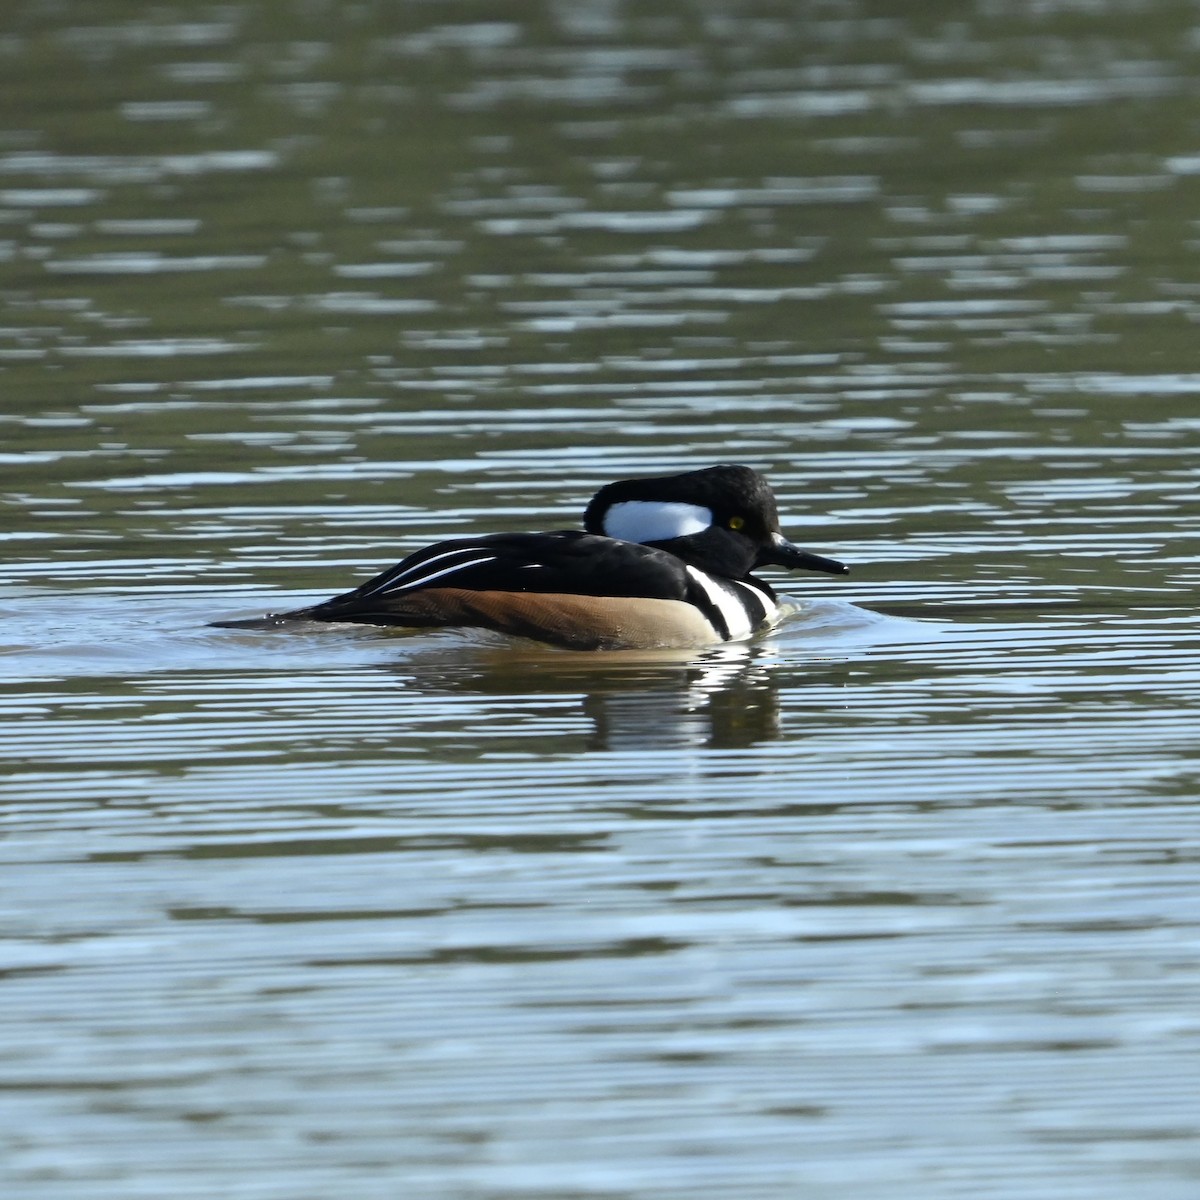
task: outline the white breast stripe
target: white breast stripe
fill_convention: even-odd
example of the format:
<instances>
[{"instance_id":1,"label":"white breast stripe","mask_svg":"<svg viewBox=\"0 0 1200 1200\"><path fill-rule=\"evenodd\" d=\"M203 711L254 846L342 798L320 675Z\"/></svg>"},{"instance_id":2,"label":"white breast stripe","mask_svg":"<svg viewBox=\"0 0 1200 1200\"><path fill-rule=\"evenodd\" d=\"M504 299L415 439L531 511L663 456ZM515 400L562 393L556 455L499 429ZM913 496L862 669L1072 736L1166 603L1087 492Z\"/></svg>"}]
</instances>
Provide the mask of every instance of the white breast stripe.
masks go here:
<instances>
[{"instance_id":1,"label":"white breast stripe","mask_svg":"<svg viewBox=\"0 0 1200 1200\"><path fill-rule=\"evenodd\" d=\"M616 539L641 543L667 540L702 532L712 526L713 514L708 508L691 504L650 501L625 501L614 504L605 514L602 527L608 536Z\"/></svg>"},{"instance_id":2,"label":"white breast stripe","mask_svg":"<svg viewBox=\"0 0 1200 1200\"><path fill-rule=\"evenodd\" d=\"M423 587L435 580L466 568L497 560L495 556L480 556L445 567L430 574L417 575L397 585L396 581L392 581L378 591L382 593L393 591L410 590L417 587ZM427 562L420 566L428 566ZM440 558L445 556L436 556Z\"/></svg>"},{"instance_id":3,"label":"white breast stripe","mask_svg":"<svg viewBox=\"0 0 1200 1200\"><path fill-rule=\"evenodd\" d=\"M751 599L751 603L759 612L758 621L753 622L756 626L759 621L773 619L777 616L779 610L777 605L773 603L769 596L753 586L742 581L734 580L731 585L747 594Z\"/></svg>"},{"instance_id":4,"label":"white breast stripe","mask_svg":"<svg viewBox=\"0 0 1200 1200\"><path fill-rule=\"evenodd\" d=\"M735 640L747 636L754 627L746 610L737 595L723 587L718 581L707 575L692 565L688 565L686 569L691 578L703 589L710 601L721 612L729 631L729 640Z\"/></svg>"},{"instance_id":5,"label":"white breast stripe","mask_svg":"<svg viewBox=\"0 0 1200 1200\"><path fill-rule=\"evenodd\" d=\"M450 557L471 554L477 555L483 553L483 548L476 546L466 546L451 550L429 557L386 580L365 595L374 594L398 586L403 587L408 585L403 582L407 577L424 572L431 564Z\"/></svg>"}]
</instances>

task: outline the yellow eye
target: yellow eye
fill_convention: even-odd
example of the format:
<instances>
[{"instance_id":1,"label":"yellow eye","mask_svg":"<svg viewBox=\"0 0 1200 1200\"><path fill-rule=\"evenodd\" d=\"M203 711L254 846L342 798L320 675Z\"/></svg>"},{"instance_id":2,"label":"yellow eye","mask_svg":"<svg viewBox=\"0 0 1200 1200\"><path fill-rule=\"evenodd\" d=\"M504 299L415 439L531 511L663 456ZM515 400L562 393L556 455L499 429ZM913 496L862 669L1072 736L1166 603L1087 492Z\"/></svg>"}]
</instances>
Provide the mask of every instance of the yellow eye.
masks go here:
<instances>
[{"instance_id":1,"label":"yellow eye","mask_svg":"<svg viewBox=\"0 0 1200 1200\"><path fill-rule=\"evenodd\" d=\"M727 521L728 527L732 530L740 530L745 524L744 518L740 516L733 516Z\"/></svg>"}]
</instances>

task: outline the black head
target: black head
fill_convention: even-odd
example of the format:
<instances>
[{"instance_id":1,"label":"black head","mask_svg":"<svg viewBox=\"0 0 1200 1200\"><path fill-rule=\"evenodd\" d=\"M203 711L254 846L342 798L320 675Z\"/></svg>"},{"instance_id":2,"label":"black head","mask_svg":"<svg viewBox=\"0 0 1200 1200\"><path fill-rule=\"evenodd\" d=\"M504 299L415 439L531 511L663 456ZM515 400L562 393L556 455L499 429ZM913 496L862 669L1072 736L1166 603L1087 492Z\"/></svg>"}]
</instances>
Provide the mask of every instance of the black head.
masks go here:
<instances>
[{"instance_id":1,"label":"black head","mask_svg":"<svg viewBox=\"0 0 1200 1200\"><path fill-rule=\"evenodd\" d=\"M803 551L786 540L780 531L776 500L766 480L749 466L721 465L673 476L619 481L603 487L590 502L585 514L586 531L666 549L685 561L729 578L741 578L756 567L770 565L843 574L849 570L842 563Z\"/></svg>"}]
</instances>

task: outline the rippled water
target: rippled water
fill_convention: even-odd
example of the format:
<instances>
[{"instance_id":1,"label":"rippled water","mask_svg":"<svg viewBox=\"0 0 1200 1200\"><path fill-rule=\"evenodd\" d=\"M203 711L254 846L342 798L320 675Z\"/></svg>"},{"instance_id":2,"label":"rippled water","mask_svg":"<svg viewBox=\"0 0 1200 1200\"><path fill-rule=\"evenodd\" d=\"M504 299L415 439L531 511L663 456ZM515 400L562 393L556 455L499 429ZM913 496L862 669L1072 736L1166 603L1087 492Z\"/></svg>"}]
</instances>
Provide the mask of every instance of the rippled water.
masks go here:
<instances>
[{"instance_id":1,"label":"rippled water","mask_svg":"<svg viewBox=\"0 0 1200 1200\"><path fill-rule=\"evenodd\" d=\"M1200 16L1186 4L981 4L902 15L868 2L607 4L230 3L189 8L112 1L20 3L0 15L0 590L0 1182L20 1200L581 1197L776 1200L847 1195L1192 1199L1200 1186L1197 481ZM476 531L569 527L602 482L723 461L751 462L770 475L795 540L853 564L848 579L789 578L795 613L766 639L700 654L576 654L459 633L224 631L206 623L324 597L437 538Z\"/></svg>"}]
</instances>

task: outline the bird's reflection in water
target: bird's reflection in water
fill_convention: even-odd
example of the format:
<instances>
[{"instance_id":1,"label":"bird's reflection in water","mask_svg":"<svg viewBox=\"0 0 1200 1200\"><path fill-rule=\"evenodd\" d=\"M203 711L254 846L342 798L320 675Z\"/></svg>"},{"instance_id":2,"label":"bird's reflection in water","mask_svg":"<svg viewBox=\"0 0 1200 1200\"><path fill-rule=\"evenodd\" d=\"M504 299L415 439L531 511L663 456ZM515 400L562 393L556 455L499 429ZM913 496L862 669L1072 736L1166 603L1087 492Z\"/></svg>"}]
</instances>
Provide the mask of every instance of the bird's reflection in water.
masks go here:
<instances>
[{"instance_id":1,"label":"bird's reflection in water","mask_svg":"<svg viewBox=\"0 0 1200 1200\"><path fill-rule=\"evenodd\" d=\"M570 652L508 642L504 645L480 643L451 656L444 650L420 656L419 677L423 686L437 692L469 692L495 696L576 695L592 725L591 744L594 749L639 750L689 747L740 748L777 738L780 730L776 658L768 643L735 643L703 651L659 651Z\"/></svg>"},{"instance_id":2,"label":"bird's reflection in water","mask_svg":"<svg viewBox=\"0 0 1200 1200\"><path fill-rule=\"evenodd\" d=\"M605 749L634 750L696 746L739 748L774 739L781 733L777 687L768 660L755 654L752 647L722 647L688 663L646 668L638 678L614 676L602 686L591 686L584 694L583 708L594 724L594 746Z\"/></svg>"},{"instance_id":3,"label":"bird's reflection in water","mask_svg":"<svg viewBox=\"0 0 1200 1200\"><path fill-rule=\"evenodd\" d=\"M404 680L403 686L431 694L469 694L523 702L530 698L577 697L581 713L591 721L590 745L596 749L641 751L688 747L738 749L776 740L782 735L780 688L842 678L847 648L890 643L922 643L944 636L943 624L891 618L847 603L821 600L790 605L789 620L765 636L701 650L567 651L482 631L388 632L405 650L387 669Z\"/></svg>"}]
</instances>

